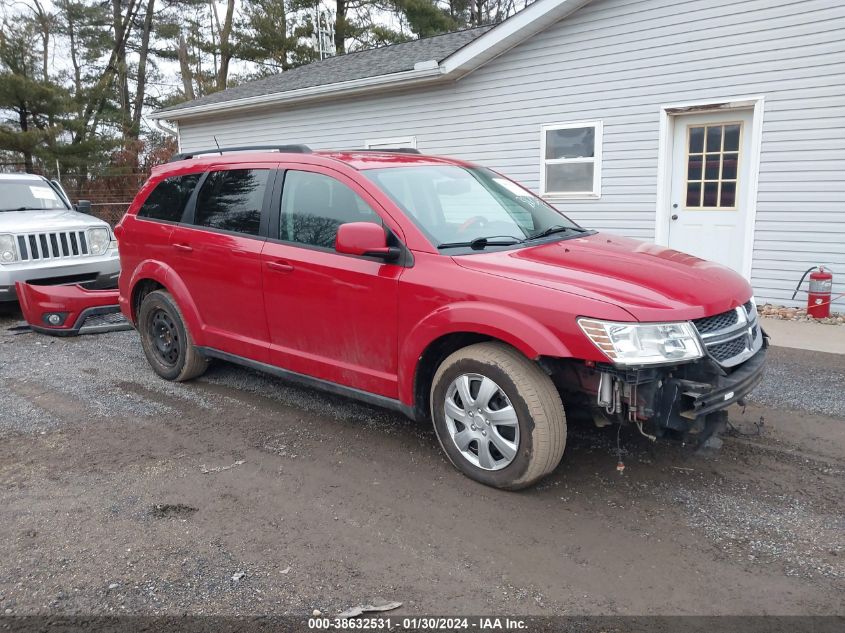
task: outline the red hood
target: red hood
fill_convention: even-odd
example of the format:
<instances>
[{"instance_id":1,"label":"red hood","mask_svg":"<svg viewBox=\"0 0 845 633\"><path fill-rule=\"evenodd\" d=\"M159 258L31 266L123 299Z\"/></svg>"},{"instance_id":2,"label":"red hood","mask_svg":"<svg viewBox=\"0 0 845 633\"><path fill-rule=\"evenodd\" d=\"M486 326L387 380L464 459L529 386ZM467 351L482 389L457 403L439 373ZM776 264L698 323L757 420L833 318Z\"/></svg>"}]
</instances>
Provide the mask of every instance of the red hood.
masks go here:
<instances>
[{"instance_id":1,"label":"red hood","mask_svg":"<svg viewBox=\"0 0 845 633\"><path fill-rule=\"evenodd\" d=\"M623 308L639 321L665 321L693 319L720 313L742 304L752 296L752 288L744 278L726 267L657 245L609 234L601 233L522 249L453 257L456 263L466 268L523 281L614 304Z\"/></svg>"}]
</instances>

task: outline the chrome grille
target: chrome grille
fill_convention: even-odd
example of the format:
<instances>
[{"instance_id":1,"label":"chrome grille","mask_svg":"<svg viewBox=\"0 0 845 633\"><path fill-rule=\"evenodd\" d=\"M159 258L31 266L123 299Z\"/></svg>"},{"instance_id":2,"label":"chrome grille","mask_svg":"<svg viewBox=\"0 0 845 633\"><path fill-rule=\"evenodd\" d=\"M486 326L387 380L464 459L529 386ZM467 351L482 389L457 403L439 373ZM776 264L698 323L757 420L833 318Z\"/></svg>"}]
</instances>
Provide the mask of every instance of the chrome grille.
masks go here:
<instances>
[{"instance_id":1,"label":"chrome grille","mask_svg":"<svg viewBox=\"0 0 845 633\"><path fill-rule=\"evenodd\" d=\"M88 256L90 253L87 242L86 230L73 230L69 231L49 232L25 234L17 236L18 257L20 261L30 261Z\"/></svg>"},{"instance_id":2,"label":"chrome grille","mask_svg":"<svg viewBox=\"0 0 845 633\"><path fill-rule=\"evenodd\" d=\"M726 328L736 324L739 318L736 310L731 310L726 312L713 316L695 320L693 322L695 326L701 334L712 332Z\"/></svg>"},{"instance_id":3,"label":"chrome grille","mask_svg":"<svg viewBox=\"0 0 845 633\"><path fill-rule=\"evenodd\" d=\"M695 320L693 322L710 357L725 367L733 367L743 362L755 354L762 345L762 333L758 325L756 307L751 299L744 305L720 314Z\"/></svg>"},{"instance_id":4,"label":"chrome grille","mask_svg":"<svg viewBox=\"0 0 845 633\"><path fill-rule=\"evenodd\" d=\"M741 336L723 343L719 343L708 347L709 354L718 361L726 361L740 354L746 350L746 338Z\"/></svg>"}]
</instances>

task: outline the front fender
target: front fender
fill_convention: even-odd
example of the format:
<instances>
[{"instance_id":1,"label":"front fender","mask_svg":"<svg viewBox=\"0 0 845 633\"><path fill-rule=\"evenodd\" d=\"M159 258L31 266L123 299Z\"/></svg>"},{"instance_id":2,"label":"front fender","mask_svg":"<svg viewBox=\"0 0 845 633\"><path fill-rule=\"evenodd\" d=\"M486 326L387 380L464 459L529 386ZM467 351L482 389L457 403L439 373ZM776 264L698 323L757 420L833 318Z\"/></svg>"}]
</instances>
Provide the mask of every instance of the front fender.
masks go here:
<instances>
[{"instance_id":1,"label":"front fender","mask_svg":"<svg viewBox=\"0 0 845 633\"><path fill-rule=\"evenodd\" d=\"M404 404L414 405L414 381L418 362L423 353L432 342L448 334L463 333L481 334L504 342L512 346L532 360L544 355L564 358L573 356L565 344L547 328L537 321L513 309L485 302L465 302L442 307L432 312L416 324L406 337L399 353L399 398Z\"/></svg>"},{"instance_id":2,"label":"front fender","mask_svg":"<svg viewBox=\"0 0 845 633\"><path fill-rule=\"evenodd\" d=\"M138 284L146 280L151 280L162 285L170 293L180 310L193 340L196 345L200 346L205 345L203 324L197 308L180 276L170 267L160 262L151 260L146 260L136 267L129 280L127 292L120 292L120 305L123 312L134 324L138 321L131 299Z\"/></svg>"}]
</instances>

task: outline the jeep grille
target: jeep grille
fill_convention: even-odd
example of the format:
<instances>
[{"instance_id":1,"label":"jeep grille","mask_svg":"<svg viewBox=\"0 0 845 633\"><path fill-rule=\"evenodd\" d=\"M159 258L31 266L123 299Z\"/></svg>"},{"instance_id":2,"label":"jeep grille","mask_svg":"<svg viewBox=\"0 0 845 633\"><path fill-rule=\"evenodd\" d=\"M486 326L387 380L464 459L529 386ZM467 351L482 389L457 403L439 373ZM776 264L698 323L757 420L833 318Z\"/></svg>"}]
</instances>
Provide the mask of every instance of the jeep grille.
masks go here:
<instances>
[{"instance_id":1,"label":"jeep grille","mask_svg":"<svg viewBox=\"0 0 845 633\"><path fill-rule=\"evenodd\" d=\"M81 230L25 234L17 236L18 257L20 261L28 261L88 256L90 252L88 247L86 232Z\"/></svg>"}]
</instances>

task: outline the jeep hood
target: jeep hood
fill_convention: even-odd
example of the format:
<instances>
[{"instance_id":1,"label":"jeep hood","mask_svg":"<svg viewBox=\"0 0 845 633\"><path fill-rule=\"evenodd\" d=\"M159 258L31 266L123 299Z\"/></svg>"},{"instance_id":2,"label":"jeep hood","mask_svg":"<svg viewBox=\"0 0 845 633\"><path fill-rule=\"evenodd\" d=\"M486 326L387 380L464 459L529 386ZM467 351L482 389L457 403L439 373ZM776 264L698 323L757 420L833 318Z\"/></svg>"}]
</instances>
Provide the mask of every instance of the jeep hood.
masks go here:
<instances>
[{"instance_id":1,"label":"jeep hood","mask_svg":"<svg viewBox=\"0 0 845 633\"><path fill-rule=\"evenodd\" d=\"M657 245L605 233L599 233L526 248L453 257L457 264L468 269L509 278L613 304L626 310L638 321L673 321L693 319L720 313L741 305L752 296L752 288L744 278L724 266ZM580 316L604 317L600 313Z\"/></svg>"},{"instance_id":2,"label":"jeep hood","mask_svg":"<svg viewBox=\"0 0 845 633\"><path fill-rule=\"evenodd\" d=\"M28 210L26 211L10 211L0 212L0 233L20 233L57 231L75 229L84 229L96 227L109 226L105 222L85 214L69 210Z\"/></svg>"}]
</instances>

